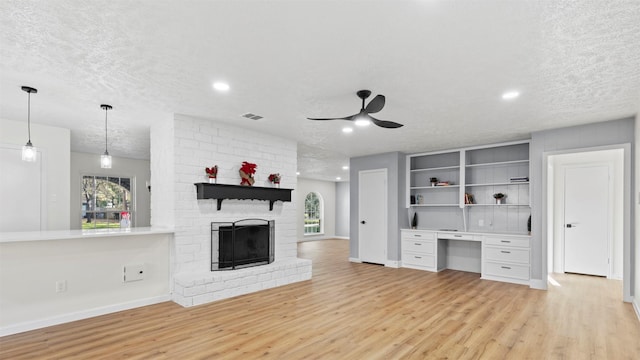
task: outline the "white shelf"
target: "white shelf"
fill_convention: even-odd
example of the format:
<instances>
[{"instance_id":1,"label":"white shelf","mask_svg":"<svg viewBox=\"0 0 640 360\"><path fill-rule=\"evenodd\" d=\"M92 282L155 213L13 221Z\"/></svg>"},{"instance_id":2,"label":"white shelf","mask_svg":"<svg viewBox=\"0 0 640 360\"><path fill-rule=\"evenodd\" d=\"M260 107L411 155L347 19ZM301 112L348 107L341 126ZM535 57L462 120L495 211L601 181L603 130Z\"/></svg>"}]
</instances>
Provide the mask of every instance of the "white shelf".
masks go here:
<instances>
[{"instance_id":1,"label":"white shelf","mask_svg":"<svg viewBox=\"0 0 640 360\"><path fill-rule=\"evenodd\" d=\"M528 204L512 204L506 203L508 204L465 204L466 207L471 207L488 206L531 206Z\"/></svg>"},{"instance_id":2,"label":"white shelf","mask_svg":"<svg viewBox=\"0 0 640 360\"><path fill-rule=\"evenodd\" d=\"M419 169L415 169L409 170L412 172L419 172L432 171L445 170L458 169L461 167L459 166L449 166L445 167L429 168Z\"/></svg>"},{"instance_id":3,"label":"white shelf","mask_svg":"<svg viewBox=\"0 0 640 360\"><path fill-rule=\"evenodd\" d=\"M497 183L486 183L472 184L468 184L464 185L467 187L482 186L496 186L515 185L527 185L530 183L528 182L501 182Z\"/></svg>"},{"instance_id":4,"label":"white shelf","mask_svg":"<svg viewBox=\"0 0 640 360\"><path fill-rule=\"evenodd\" d=\"M461 186L459 185L449 185L445 186L428 186L412 187L409 189L414 190L433 189L448 188L458 188Z\"/></svg>"},{"instance_id":5,"label":"white shelf","mask_svg":"<svg viewBox=\"0 0 640 360\"><path fill-rule=\"evenodd\" d=\"M465 166L468 167L473 167L492 166L500 166L507 165L522 164L529 163L529 160L515 160L513 161L496 162L490 163L469 164Z\"/></svg>"},{"instance_id":6,"label":"white shelf","mask_svg":"<svg viewBox=\"0 0 640 360\"><path fill-rule=\"evenodd\" d=\"M460 205L456 203L457 204L412 204L409 206L414 207L457 207Z\"/></svg>"}]
</instances>

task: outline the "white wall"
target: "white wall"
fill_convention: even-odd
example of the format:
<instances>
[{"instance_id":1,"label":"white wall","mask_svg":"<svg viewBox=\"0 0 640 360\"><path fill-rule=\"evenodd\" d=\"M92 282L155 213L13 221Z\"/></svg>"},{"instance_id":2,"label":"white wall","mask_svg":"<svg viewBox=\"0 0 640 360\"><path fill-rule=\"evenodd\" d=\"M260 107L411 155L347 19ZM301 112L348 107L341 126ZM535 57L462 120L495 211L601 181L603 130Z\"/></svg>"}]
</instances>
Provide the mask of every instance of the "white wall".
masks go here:
<instances>
[{"instance_id":1,"label":"white wall","mask_svg":"<svg viewBox=\"0 0 640 360\"><path fill-rule=\"evenodd\" d=\"M335 231L336 201L335 182L299 178L296 189L297 215L297 241L302 241L317 240L330 238L334 238L336 234ZM304 235L304 219L305 199L306 195L311 192L316 192L322 197L322 201L324 213L323 220L323 224L324 233L316 235Z\"/></svg>"},{"instance_id":2,"label":"white wall","mask_svg":"<svg viewBox=\"0 0 640 360\"><path fill-rule=\"evenodd\" d=\"M553 215L549 230L553 237L549 240L553 245L548 248L553 251L553 257L549 257L549 262L553 264L553 272L562 272L562 248L564 232L564 178L564 168L568 166L576 166L595 163L613 166L613 172L611 180L613 193L610 202L610 207L613 211L610 217L613 226L612 241L612 278L623 279L623 242L624 238L623 227L624 166L623 162L624 154L622 149L600 151L549 156L549 165L553 167L553 183L554 187L552 193Z\"/></svg>"},{"instance_id":3,"label":"white wall","mask_svg":"<svg viewBox=\"0 0 640 360\"><path fill-rule=\"evenodd\" d=\"M70 194L70 130L61 128L42 125L31 123L31 141L41 154L38 161L42 161L42 178L44 182L44 187L42 194L47 197L41 202L43 208L46 212L46 220L42 229L37 230L63 230L69 228L70 214L69 202ZM22 147L28 140L26 121L16 121L0 119L0 144ZM5 199L10 198L4 191L19 193L21 189L1 189L0 198ZM0 171L2 171L2 164L0 164Z\"/></svg>"},{"instance_id":4,"label":"white wall","mask_svg":"<svg viewBox=\"0 0 640 360\"><path fill-rule=\"evenodd\" d=\"M70 208L71 213L70 220L70 229L81 229L82 223L82 212L81 208L82 198L81 194L82 182L82 176L87 175L122 177L134 178L133 195L135 199L134 217L132 226L139 227L146 227L150 226L150 193L146 186L146 182L150 180L150 162L147 160L130 159L117 157L112 157L113 163L111 169L104 169L99 166L100 154L92 154L71 152L71 177L70 181L71 185Z\"/></svg>"},{"instance_id":5,"label":"white wall","mask_svg":"<svg viewBox=\"0 0 640 360\"><path fill-rule=\"evenodd\" d=\"M4 243L0 244L0 326L0 335L22 331L143 305L155 298L166 302L169 292L169 243L171 234L69 239ZM123 265L145 264L145 280L133 282L123 282ZM56 283L60 281L66 281L67 291L56 293Z\"/></svg>"},{"instance_id":6,"label":"white wall","mask_svg":"<svg viewBox=\"0 0 640 360\"><path fill-rule=\"evenodd\" d=\"M340 237L349 238L350 211L350 200L349 189L350 185L349 182L336 182L336 229L335 236Z\"/></svg>"},{"instance_id":7,"label":"white wall","mask_svg":"<svg viewBox=\"0 0 640 360\"><path fill-rule=\"evenodd\" d=\"M632 260L632 263L635 269L634 276L634 299L633 301L637 316L640 320L640 107L639 107L635 122L635 185L636 193L631 197L634 199L635 215L635 239L634 243L635 249L635 256Z\"/></svg>"}]
</instances>

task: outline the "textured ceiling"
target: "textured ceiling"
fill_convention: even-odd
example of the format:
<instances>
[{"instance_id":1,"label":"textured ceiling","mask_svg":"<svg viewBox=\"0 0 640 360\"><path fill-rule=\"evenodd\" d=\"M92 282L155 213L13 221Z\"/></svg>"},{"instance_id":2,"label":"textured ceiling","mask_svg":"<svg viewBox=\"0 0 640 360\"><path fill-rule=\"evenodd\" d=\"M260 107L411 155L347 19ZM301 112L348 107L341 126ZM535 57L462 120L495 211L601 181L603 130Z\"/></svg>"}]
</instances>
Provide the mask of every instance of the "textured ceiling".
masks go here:
<instances>
[{"instance_id":1,"label":"textured ceiling","mask_svg":"<svg viewBox=\"0 0 640 360\"><path fill-rule=\"evenodd\" d=\"M149 128L155 120L178 113L208 118L297 140L299 144L299 169L304 177L329 180L349 175L341 168L351 157L391 151L416 152L526 138L532 131L634 116L640 107L640 0L550 1L461 0L385 1L192 1L0 0L0 118L25 121L26 101L21 85L35 86L40 92L32 97L32 122L71 128L72 151L99 153L103 152L104 114L99 105L107 102L115 107L109 114L109 150L114 156L149 158ZM387 97L387 104L377 117L406 124L403 128L387 130L372 126L345 136L340 130L347 122L312 122L304 118L342 116L358 113L360 102L354 93L362 88ZM228 81L232 90L221 95L210 87L214 80ZM510 103L501 99L502 92L514 89L522 95ZM256 121L239 117L248 111L265 117Z\"/></svg>"}]
</instances>

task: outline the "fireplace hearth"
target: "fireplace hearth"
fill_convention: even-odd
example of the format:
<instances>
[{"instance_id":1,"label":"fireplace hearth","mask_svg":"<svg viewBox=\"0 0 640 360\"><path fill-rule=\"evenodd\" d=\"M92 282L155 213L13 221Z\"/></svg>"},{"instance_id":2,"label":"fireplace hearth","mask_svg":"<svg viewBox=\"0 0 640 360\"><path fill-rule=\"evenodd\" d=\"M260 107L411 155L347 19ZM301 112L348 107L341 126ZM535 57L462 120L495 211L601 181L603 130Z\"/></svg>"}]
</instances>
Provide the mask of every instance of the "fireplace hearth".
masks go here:
<instances>
[{"instance_id":1,"label":"fireplace hearth","mask_svg":"<svg viewBox=\"0 0 640 360\"><path fill-rule=\"evenodd\" d=\"M226 270L231 270L268 264L274 261L274 232L275 220L253 219L245 219L233 222L211 222L211 271Z\"/></svg>"}]
</instances>

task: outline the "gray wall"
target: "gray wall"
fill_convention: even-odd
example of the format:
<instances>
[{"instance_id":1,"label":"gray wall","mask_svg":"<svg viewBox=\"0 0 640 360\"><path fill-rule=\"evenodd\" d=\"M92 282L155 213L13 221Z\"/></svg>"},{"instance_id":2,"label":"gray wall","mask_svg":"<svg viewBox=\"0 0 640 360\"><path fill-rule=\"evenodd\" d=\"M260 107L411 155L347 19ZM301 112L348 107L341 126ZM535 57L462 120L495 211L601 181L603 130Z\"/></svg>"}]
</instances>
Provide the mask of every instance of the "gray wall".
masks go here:
<instances>
[{"instance_id":1,"label":"gray wall","mask_svg":"<svg viewBox=\"0 0 640 360\"><path fill-rule=\"evenodd\" d=\"M81 229L81 209L82 199L81 192L82 188L81 181L83 175L106 176L127 177L131 177L135 178L135 198L136 200L133 226L138 227L146 227L150 226L150 194L146 186L146 181L150 181L150 164L149 160L142 160L113 157L113 167L110 169L102 169L99 162L100 158L100 154L91 154L71 152L70 183L71 187L70 198L70 229ZM156 225L162 226L162 224L154 224Z\"/></svg>"},{"instance_id":2,"label":"gray wall","mask_svg":"<svg viewBox=\"0 0 640 360\"><path fill-rule=\"evenodd\" d=\"M630 301L635 257L632 253L634 241L630 235L634 233L633 210L630 201L634 192L634 175L630 164L634 164L634 118L618 120L537 132L532 134L530 151L531 155L531 196L532 218L532 263L531 274L532 280L537 280L546 284L547 264L546 201L544 197L544 190L546 181L544 168L545 162L545 155L575 150L598 147L603 147L621 144L631 144L631 151L625 154L625 170L624 239L624 301Z\"/></svg>"},{"instance_id":3,"label":"gray wall","mask_svg":"<svg viewBox=\"0 0 640 360\"><path fill-rule=\"evenodd\" d=\"M388 208L387 261L400 261L400 229L408 226L408 219L406 213L404 197L406 193L406 167L405 154L398 152L393 152L368 156L351 158L350 162L350 258L359 259L358 241L359 233L358 227L359 215L358 207L359 189L359 171L387 168Z\"/></svg>"},{"instance_id":4,"label":"gray wall","mask_svg":"<svg viewBox=\"0 0 640 360\"><path fill-rule=\"evenodd\" d=\"M336 210L335 217L336 215L335 224L335 235L339 237L349 237L350 202L349 193L350 182L335 182L335 195L336 197L335 202Z\"/></svg>"}]
</instances>

